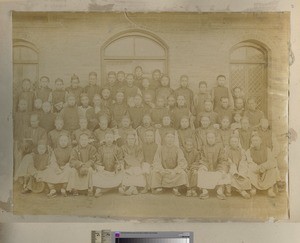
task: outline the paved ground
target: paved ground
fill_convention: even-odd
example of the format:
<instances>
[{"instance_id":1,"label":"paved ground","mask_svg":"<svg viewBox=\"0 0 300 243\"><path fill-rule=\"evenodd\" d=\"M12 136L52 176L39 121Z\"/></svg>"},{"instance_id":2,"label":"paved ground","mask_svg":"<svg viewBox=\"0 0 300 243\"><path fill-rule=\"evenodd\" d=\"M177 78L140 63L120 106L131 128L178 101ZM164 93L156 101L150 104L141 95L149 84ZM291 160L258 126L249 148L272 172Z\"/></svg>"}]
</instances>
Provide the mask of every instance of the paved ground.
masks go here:
<instances>
[{"instance_id":1,"label":"paved ground","mask_svg":"<svg viewBox=\"0 0 300 243\"><path fill-rule=\"evenodd\" d=\"M271 217L278 219L283 219L287 218L288 212L287 213L288 203L287 196L285 192L278 194L276 198L268 198L265 193L261 192L257 194L254 198L247 200L242 198L237 194L233 194L233 196L223 201L217 199L213 192L208 200L202 200L198 198L188 198L184 196L176 197L170 191L160 195L146 194L141 194L134 196L124 196L115 191L110 192L99 198L89 198L84 195L63 197L59 195L53 199L48 199L45 193L37 194L21 194L18 186L15 186L14 193L14 213L20 215L68 215L91 216L96 216L112 218L153 218L170 219L168 218L211 220L215 221L224 220L229 220L238 221L236 220L257 221L266 220Z\"/></svg>"}]
</instances>

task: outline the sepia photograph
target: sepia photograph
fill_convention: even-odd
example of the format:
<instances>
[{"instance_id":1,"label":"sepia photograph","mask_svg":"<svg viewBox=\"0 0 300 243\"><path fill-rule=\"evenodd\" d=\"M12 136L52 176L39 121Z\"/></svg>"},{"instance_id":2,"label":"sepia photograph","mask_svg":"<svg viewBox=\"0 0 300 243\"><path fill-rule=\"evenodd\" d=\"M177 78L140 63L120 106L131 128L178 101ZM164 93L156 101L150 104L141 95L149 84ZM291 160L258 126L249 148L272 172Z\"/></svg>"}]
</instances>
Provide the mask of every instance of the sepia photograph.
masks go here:
<instances>
[{"instance_id":1,"label":"sepia photograph","mask_svg":"<svg viewBox=\"0 0 300 243\"><path fill-rule=\"evenodd\" d=\"M288 142L288 104L290 49L290 16L288 12L209 13L175 12L148 13L126 12L115 13L85 12L21 12L13 11L12 16L13 85L13 214L18 215L48 215L87 216L118 219L182 219L212 221L262 221L272 218L278 220L289 219Z\"/></svg>"}]
</instances>

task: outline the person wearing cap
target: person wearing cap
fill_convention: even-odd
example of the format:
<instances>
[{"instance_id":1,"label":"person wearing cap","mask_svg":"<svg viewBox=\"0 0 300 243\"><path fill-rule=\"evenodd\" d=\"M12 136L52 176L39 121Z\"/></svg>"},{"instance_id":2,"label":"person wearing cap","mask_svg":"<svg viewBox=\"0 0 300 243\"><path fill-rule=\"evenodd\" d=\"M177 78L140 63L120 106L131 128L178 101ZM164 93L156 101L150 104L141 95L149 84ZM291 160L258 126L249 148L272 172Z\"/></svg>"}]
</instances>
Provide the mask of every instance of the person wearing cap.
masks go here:
<instances>
[{"instance_id":1,"label":"person wearing cap","mask_svg":"<svg viewBox=\"0 0 300 243\"><path fill-rule=\"evenodd\" d=\"M257 190L267 191L268 197L275 197L276 195L274 191L274 187L276 182L280 180L279 176L279 172L277 166L277 162L270 148L269 148L264 144L262 143L262 139L258 133L254 132L251 138L251 146L246 152L249 170L248 173L248 177L250 178L252 186L253 186L250 192L253 196L255 195Z\"/></svg>"},{"instance_id":2,"label":"person wearing cap","mask_svg":"<svg viewBox=\"0 0 300 243\"><path fill-rule=\"evenodd\" d=\"M78 76L74 74L71 77L71 84L70 86L66 88L66 90L68 94L69 96L69 94L73 94L75 97L77 106L78 105L80 105L80 96L82 92L83 94L83 88L79 86L80 81Z\"/></svg>"},{"instance_id":3,"label":"person wearing cap","mask_svg":"<svg viewBox=\"0 0 300 243\"><path fill-rule=\"evenodd\" d=\"M228 169L229 169L227 160L225 156L225 152L222 144L217 142L216 137L216 133L213 129L206 132L206 144L203 145L201 151L201 156L200 165L198 173L198 180L197 184L198 188L202 191L198 198L205 199L209 198L209 190L216 190L217 197L222 200L226 199L224 192L224 186L230 184L230 178L228 174Z\"/></svg>"},{"instance_id":4,"label":"person wearing cap","mask_svg":"<svg viewBox=\"0 0 300 243\"><path fill-rule=\"evenodd\" d=\"M67 187L67 191L71 191L74 196L78 196L78 191L83 191L88 190L88 196L92 196L93 194L91 179L92 167L97 159L97 151L95 147L89 144L89 135L85 133L81 133L79 140L79 144L75 147L72 150L70 158L70 165L71 169L69 181Z\"/></svg>"},{"instance_id":5,"label":"person wearing cap","mask_svg":"<svg viewBox=\"0 0 300 243\"><path fill-rule=\"evenodd\" d=\"M103 193L115 188L118 188L121 184L123 176L123 156L122 149L118 147L118 146L114 144L114 132L109 129L105 133L104 138L103 145L98 148L97 160L94 165L94 171L92 175L92 184L94 188L96 188L94 197L100 197Z\"/></svg>"},{"instance_id":6,"label":"person wearing cap","mask_svg":"<svg viewBox=\"0 0 300 243\"><path fill-rule=\"evenodd\" d=\"M162 146L158 148L154 157L153 168L151 178L151 189L154 194L162 192L163 188L171 188L175 196L180 196L179 187L188 185L188 178L185 170L187 166L187 162L182 151L179 147L175 145L175 135L171 132L167 132L165 136L165 142Z\"/></svg>"}]
</instances>

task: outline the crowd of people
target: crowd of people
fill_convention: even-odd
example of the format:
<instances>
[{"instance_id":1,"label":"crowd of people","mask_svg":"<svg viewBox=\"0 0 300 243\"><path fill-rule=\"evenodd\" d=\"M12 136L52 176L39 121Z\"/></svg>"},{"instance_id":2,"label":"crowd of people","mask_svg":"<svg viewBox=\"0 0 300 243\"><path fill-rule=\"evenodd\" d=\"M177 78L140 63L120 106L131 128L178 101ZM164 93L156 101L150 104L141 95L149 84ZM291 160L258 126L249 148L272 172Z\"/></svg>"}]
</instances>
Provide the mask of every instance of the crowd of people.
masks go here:
<instances>
[{"instance_id":1,"label":"crowd of people","mask_svg":"<svg viewBox=\"0 0 300 243\"><path fill-rule=\"evenodd\" d=\"M255 196L257 190L267 191L269 197L276 197L276 187L281 181L277 164L278 145L265 114L257 108L256 98L245 95L242 87L236 87L231 91L227 86L227 79L223 74L216 77L217 85L209 91L206 81L199 81L199 90L195 92L189 88L189 76L181 75L177 89L170 88L170 78L159 70L153 70L151 79L144 74L142 67L138 66L130 73L109 71L103 84L98 85L97 73L91 72L88 77L88 85L81 88L79 77L74 74L69 87L65 87L64 81L59 78L55 80L55 86L53 90L49 87L50 79L45 76L40 78L38 87L33 90L31 80L25 78L22 83L22 90L18 95L14 115L14 176L23 186L22 193L32 192L32 185L34 181L44 182L49 188L48 197L76 195L86 192L88 196L99 197L111 190L116 190L123 195L135 195L141 193L159 194L169 189L177 196L183 195L207 199L213 192L221 201L231 196L233 190L237 191L242 197L248 199Z\"/></svg>"}]
</instances>

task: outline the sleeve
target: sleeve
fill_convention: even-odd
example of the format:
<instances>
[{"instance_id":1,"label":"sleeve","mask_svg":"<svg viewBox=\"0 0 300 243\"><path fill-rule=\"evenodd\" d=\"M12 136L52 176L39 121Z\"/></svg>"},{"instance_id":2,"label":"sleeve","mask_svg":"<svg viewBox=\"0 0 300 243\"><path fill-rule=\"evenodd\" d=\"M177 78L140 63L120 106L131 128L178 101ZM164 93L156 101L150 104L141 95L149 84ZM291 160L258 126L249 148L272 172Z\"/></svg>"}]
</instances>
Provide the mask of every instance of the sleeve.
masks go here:
<instances>
[{"instance_id":1,"label":"sleeve","mask_svg":"<svg viewBox=\"0 0 300 243\"><path fill-rule=\"evenodd\" d=\"M260 165L262 167L266 169L267 170L271 170L269 169L275 168L277 167L277 163L275 158L271 150L268 147L267 152L267 161L264 163Z\"/></svg>"},{"instance_id":2,"label":"sleeve","mask_svg":"<svg viewBox=\"0 0 300 243\"><path fill-rule=\"evenodd\" d=\"M178 166L174 169L177 170L186 169L187 165L187 162L184 156L184 155L183 151L179 148L177 148L177 154Z\"/></svg>"},{"instance_id":3,"label":"sleeve","mask_svg":"<svg viewBox=\"0 0 300 243\"><path fill-rule=\"evenodd\" d=\"M242 148L241 152L242 154L242 158L239 164L238 169L238 173L243 176L246 177L246 176L248 172L248 167L246 153Z\"/></svg>"},{"instance_id":4,"label":"sleeve","mask_svg":"<svg viewBox=\"0 0 300 243\"><path fill-rule=\"evenodd\" d=\"M175 129L175 143L174 141L175 146L179 147L179 140L177 131Z\"/></svg>"},{"instance_id":5,"label":"sleeve","mask_svg":"<svg viewBox=\"0 0 300 243\"><path fill-rule=\"evenodd\" d=\"M91 146L89 150L89 160L85 163L85 167L89 167L93 166L97 159L97 149L93 146L91 144Z\"/></svg>"},{"instance_id":6,"label":"sleeve","mask_svg":"<svg viewBox=\"0 0 300 243\"><path fill-rule=\"evenodd\" d=\"M51 91L48 98L48 100L53 106L52 102L53 100L53 96L52 91Z\"/></svg>"},{"instance_id":7,"label":"sleeve","mask_svg":"<svg viewBox=\"0 0 300 243\"><path fill-rule=\"evenodd\" d=\"M225 151L222 147L219 149L218 158L218 163L217 170L220 171L228 173L229 168L228 163L228 161L225 155Z\"/></svg>"},{"instance_id":8,"label":"sleeve","mask_svg":"<svg viewBox=\"0 0 300 243\"><path fill-rule=\"evenodd\" d=\"M80 161L79 155L76 147L72 149L70 157L70 167L72 168L79 169L81 167L82 163L82 161Z\"/></svg>"},{"instance_id":9,"label":"sleeve","mask_svg":"<svg viewBox=\"0 0 300 243\"><path fill-rule=\"evenodd\" d=\"M158 149L156 151L153 162L153 170L158 171L162 171L164 170L162 166L161 159L161 152L162 152L160 147L158 147Z\"/></svg>"},{"instance_id":10,"label":"sleeve","mask_svg":"<svg viewBox=\"0 0 300 243\"><path fill-rule=\"evenodd\" d=\"M200 154L201 155L199 163L199 169L203 171L208 171L208 166L209 168L207 157L206 159L204 148L202 148Z\"/></svg>"},{"instance_id":11,"label":"sleeve","mask_svg":"<svg viewBox=\"0 0 300 243\"><path fill-rule=\"evenodd\" d=\"M97 156L96 154L97 159L95 163L97 165L101 165L102 167L103 163L103 149L100 147L98 150Z\"/></svg>"},{"instance_id":12,"label":"sleeve","mask_svg":"<svg viewBox=\"0 0 300 243\"><path fill-rule=\"evenodd\" d=\"M257 172L259 168L258 167L258 166L253 160L251 156L250 149L248 149L245 154L246 155L246 159L248 166L248 168L249 170Z\"/></svg>"}]
</instances>

